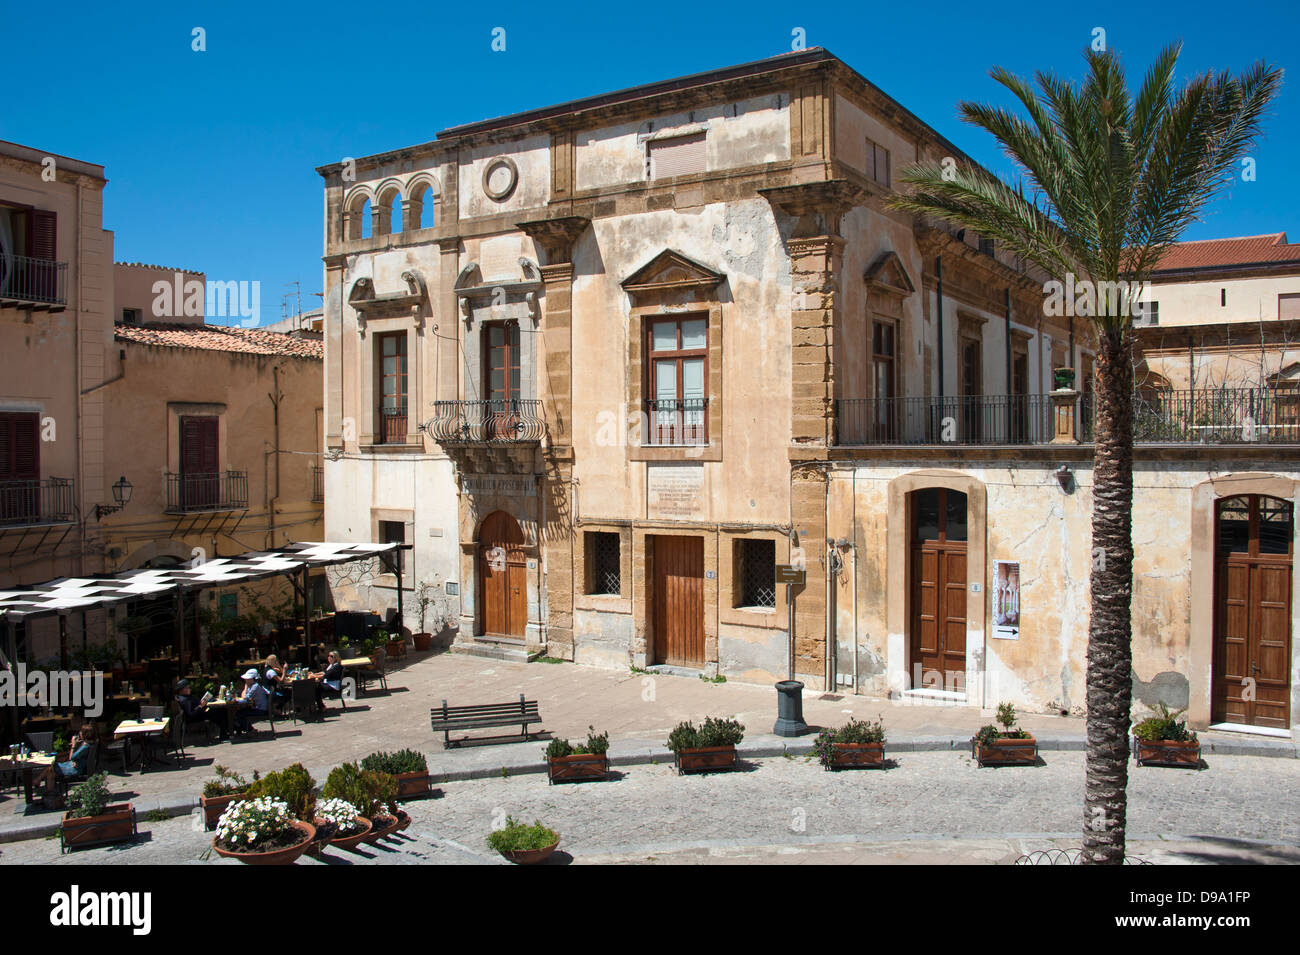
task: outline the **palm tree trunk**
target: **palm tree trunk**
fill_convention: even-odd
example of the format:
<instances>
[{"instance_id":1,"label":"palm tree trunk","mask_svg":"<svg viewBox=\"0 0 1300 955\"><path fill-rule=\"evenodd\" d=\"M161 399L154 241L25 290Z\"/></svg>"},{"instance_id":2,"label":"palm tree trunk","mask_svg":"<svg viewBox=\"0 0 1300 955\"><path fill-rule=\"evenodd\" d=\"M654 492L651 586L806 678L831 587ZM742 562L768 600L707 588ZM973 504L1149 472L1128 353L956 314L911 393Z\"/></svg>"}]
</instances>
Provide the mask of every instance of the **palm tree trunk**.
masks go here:
<instances>
[{"instance_id":1,"label":"palm tree trunk","mask_svg":"<svg viewBox=\"0 0 1300 955\"><path fill-rule=\"evenodd\" d=\"M1088 864L1122 864L1125 850L1126 798L1131 701L1132 491L1132 388L1131 329L1117 320L1118 330L1098 329L1099 350L1093 491L1091 613L1087 659L1087 750L1083 861Z\"/></svg>"}]
</instances>

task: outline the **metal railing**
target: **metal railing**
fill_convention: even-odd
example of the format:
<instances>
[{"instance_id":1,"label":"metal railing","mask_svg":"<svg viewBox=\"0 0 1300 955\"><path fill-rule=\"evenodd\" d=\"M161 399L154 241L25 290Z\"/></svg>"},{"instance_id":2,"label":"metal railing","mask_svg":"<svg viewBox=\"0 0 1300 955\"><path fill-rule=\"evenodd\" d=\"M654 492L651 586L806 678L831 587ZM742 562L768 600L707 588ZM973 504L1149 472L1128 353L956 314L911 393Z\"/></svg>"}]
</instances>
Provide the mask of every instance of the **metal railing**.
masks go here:
<instances>
[{"instance_id":1,"label":"metal railing","mask_svg":"<svg viewBox=\"0 0 1300 955\"><path fill-rule=\"evenodd\" d=\"M1047 395L1000 395L996 396L934 396L881 399L840 399L836 401L836 444L841 445L913 445L944 444L973 445L1023 445L1049 442L1053 438L1052 401Z\"/></svg>"},{"instance_id":2,"label":"metal railing","mask_svg":"<svg viewBox=\"0 0 1300 955\"><path fill-rule=\"evenodd\" d=\"M542 402L537 399L495 399L491 400L434 401L434 413L427 426L430 434L440 445L451 445L539 442L545 433L545 425L542 413Z\"/></svg>"},{"instance_id":3,"label":"metal railing","mask_svg":"<svg viewBox=\"0 0 1300 955\"><path fill-rule=\"evenodd\" d=\"M1300 393L1272 388L1208 388L1139 392L1133 398L1133 439L1135 443L1205 444L1300 444ZM1094 393L1083 397L1080 402L1079 435L1081 441L1090 442L1094 439L1097 397Z\"/></svg>"},{"instance_id":4,"label":"metal railing","mask_svg":"<svg viewBox=\"0 0 1300 955\"><path fill-rule=\"evenodd\" d=\"M708 398L689 398L691 399L646 400L647 418L643 446L703 446L708 444L707 429Z\"/></svg>"},{"instance_id":5,"label":"metal railing","mask_svg":"<svg viewBox=\"0 0 1300 955\"><path fill-rule=\"evenodd\" d=\"M16 255L0 255L0 303L58 305L66 305L67 263Z\"/></svg>"},{"instance_id":6,"label":"metal railing","mask_svg":"<svg viewBox=\"0 0 1300 955\"><path fill-rule=\"evenodd\" d=\"M248 480L247 471L230 471L209 473L169 473L164 474L165 484L165 511L172 513L186 513L204 511L236 510L248 507Z\"/></svg>"},{"instance_id":7,"label":"metal railing","mask_svg":"<svg viewBox=\"0 0 1300 955\"><path fill-rule=\"evenodd\" d=\"M0 526L13 527L73 522L75 507L74 479L49 478L40 480L10 481L0 482Z\"/></svg>"},{"instance_id":8,"label":"metal railing","mask_svg":"<svg viewBox=\"0 0 1300 955\"><path fill-rule=\"evenodd\" d=\"M377 411L377 416L375 440L375 444L406 444L408 421L407 407L405 403L395 404L390 402L380 405Z\"/></svg>"},{"instance_id":9,"label":"metal railing","mask_svg":"<svg viewBox=\"0 0 1300 955\"><path fill-rule=\"evenodd\" d=\"M323 466L312 466L311 470L312 478L312 494L311 501L314 503L322 503L324 500L324 483Z\"/></svg>"}]
</instances>

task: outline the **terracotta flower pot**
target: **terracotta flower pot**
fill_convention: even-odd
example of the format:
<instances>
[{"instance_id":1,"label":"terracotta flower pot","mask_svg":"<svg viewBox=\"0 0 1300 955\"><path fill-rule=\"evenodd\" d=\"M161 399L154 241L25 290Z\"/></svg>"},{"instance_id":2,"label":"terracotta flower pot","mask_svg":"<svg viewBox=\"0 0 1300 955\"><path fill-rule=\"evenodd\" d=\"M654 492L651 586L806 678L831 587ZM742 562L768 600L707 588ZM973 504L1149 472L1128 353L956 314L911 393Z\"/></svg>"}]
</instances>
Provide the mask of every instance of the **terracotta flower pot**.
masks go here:
<instances>
[{"instance_id":1,"label":"terracotta flower pot","mask_svg":"<svg viewBox=\"0 0 1300 955\"><path fill-rule=\"evenodd\" d=\"M432 634L428 633L418 633L413 635L414 649L418 652L423 652L431 649L432 641Z\"/></svg>"},{"instance_id":2,"label":"terracotta flower pot","mask_svg":"<svg viewBox=\"0 0 1300 955\"><path fill-rule=\"evenodd\" d=\"M239 793L213 797L200 796L200 802L204 816L205 826L208 831L214 830L223 812L234 802L244 798L244 794Z\"/></svg>"},{"instance_id":3,"label":"terracotta flower pot","mask_svg":"<svg viewBox=\"0 0 1300 955\"><path fill-rule=\"evenodd\" d=\"M131 803L107 805L99 816L74 817L65 813L60 830L61 850L100 845L129 840L137 834L135 811Z\"/></svg>"},{"instance_id":4,"label":"terracotta flower pot","mask_svg":"<svg viewBox=\"0 0 1300 955\"><path fill-rule=\"evenodd\" d=\"M834 742L833 747L833 754L825 769L862 768L885 768L884 742L866 743L848 743Z\"/></svg>"},{"instance_id":5,"label":"terracotta flower pot","mask_svg":"<svg viewBox=\"0 0 1300 955\"><path fill-rule=\"evenodd\" d=\"M577 754L563 757L548 757L548 775L550 783L590 780L604 780L608 774L608 760L606 754Z\"/></svg>"},{"instance_id":6,"label":"terracotta flower pot","mask_svg":"<svg viewBox=\"0 0 1300 955\"><path fill-rule=\"evenodd\" d=\"M290 847L266 851L254 852L228 850L219 846L216 839L213 840L213 848L220 856L236 859L246 864L255 865L291 865L310 847L317 831L313 825L299 820L295 820L290 824L303 835L301 841Z\"/></svg>"},{"instance_id":7,"label":"terracotta flower pot","mask_svg":"<svg viewBox=\"0 0 1300 955\"><path fill-rule=\"evenodd\" d=\"M539 849L507 851L500 852L502 856L512 863L519 865L533 865L546 861L559 845L560 837L558 833L556 841L549 846Z\"/></svg>"},{"instance_id":8,"label":"terracotta flower pot","mask_svg":"<svg viewBox=\"0 0 1300 955\"><path fill-rule=\"evenodd\" d=\"M346 850L351 850L364 841L368 840L372 827L372 822L364 817L359 817L358 822L362 827L356 833L342 837L332 836L329 841L330 845Z\"/></svg>"},{"instance_id":9,"label":"terracotta flower pot","mask_svg":"<svg viewBox=\"0 0 1300 955\"><path fill-rule=\"evenodd\" d=\"M372 820L372 828L365 841L371 843L375 843L395 832L401 824L400 818L396 815L378 814Z\"/></svg>"},{"instance_id":10,"label":"terracotta flower pot","mask_svg":"<svg viewBox=\"0 0 1300 955\"><path fill-rule=\"evenodd\" d=\"M684 749L675 754L675 758L679 774L689 772L703 772L732 769L736 768L736 752L734 744L724 746Z\"/></svg>"},{"instance_id":11,"label":"terracotta flower pot","mask_svg":"<svg viewBox=\"0 0 1300 955\"><path fill-rule=\"evenodd\" d=\"M1198 740L1179 741L1169 740L1141 740L1134 736L1134 757L1139 765L1157 765L1200 769L1200 745Z\"/></svg>"},{"instance_id":12,"label":"terracotta flower pot","mask_svg":"<svg viewBox=\"0 0 1300 955\"><path fill-rule=\"evenodd\" d=\"M405 811L399 810L398 813L398 824L395 831L404 831L411 825L411 817Z\"/></svg>"}]
</instances>

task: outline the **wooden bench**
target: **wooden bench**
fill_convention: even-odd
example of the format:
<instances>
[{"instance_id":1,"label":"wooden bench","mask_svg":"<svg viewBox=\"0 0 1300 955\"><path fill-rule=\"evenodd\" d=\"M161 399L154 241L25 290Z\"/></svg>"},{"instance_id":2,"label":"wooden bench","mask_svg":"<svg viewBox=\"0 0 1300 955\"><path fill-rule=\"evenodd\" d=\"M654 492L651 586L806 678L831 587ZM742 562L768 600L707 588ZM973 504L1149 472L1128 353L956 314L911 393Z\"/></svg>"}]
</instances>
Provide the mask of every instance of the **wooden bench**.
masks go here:
<instances>
[{"instance_id":1,"label":"wooden bench","mask_svg":"<svg viewBox=\"0 0 1300 955\"><path fill-rule=\"evenodd\" d=\"M518 701L513 703L449 707L445 699L440 708L431 708L431 723L433 732L443 732L445 748L456 746L471 739L467 737L454 741L450 739L450 730L492 728L520 725L520 738L527 741L531 736L528 725L541 722L537 700L528 702L522 693ZM486 740L494 737L481 738Z\"/></svg>"}]
</instances>

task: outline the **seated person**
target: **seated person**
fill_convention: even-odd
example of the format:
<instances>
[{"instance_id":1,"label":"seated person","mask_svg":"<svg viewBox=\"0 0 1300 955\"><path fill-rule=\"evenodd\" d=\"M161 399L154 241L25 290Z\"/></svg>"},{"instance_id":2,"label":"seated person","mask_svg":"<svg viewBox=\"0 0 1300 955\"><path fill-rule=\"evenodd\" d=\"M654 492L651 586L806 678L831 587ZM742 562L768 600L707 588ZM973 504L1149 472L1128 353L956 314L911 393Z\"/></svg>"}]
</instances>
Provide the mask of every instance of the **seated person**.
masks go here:
<instances>
[{"instance_id":1,"label":"seated person","mask_svg":"<svg viewBox=\"0 0 1300 955\"><path fill-rule=\"evenodd\" d=\"M38 779L38 783L44 784L47 794L56 780L77 777L84 777L88 774L90 758L92 754L92 745L96 737L93 725L87 723L73 736L69 748L69 760L57 762L46 768Z\"/></svg>"},{"instance_id":2,"label":"seated person","mask_svg":"<svg viewBox=\"0 0 1300 955\"><path fill-rule=\"evenodd\" d=\"M192 694L192 688L187 680L182 679L177 682L174 698L188 726L203 725L207 728L209 735L222 735L222 728L219 720L215 719L213 713L207 708L207 704L195 699Z\"/></svg>"},{"instance_id":3,"label":"seated person","mask_svg":"<svg viewBox=\"0 0 1300 955\"><path fill-rule=\"evenodd\" d=\"M259 682L269 691L272 701L278 706L287 703L290 698L290 693L284 685L287 669L278 659L276 655L272 654L267 656L264 665L265 669Z\"/></svg>"},{"instance_id":4,"label":"seated person","mask_svg":"<svg viewBox=\"0 0 1300 955\"><path fill-rule=\"evenodd\" d=\"M309 677L316 681L316 690L317 706L324 709L324 696L328 695L334 698L342 698L342 682L344 678L344 670L339 652L333 649L328 655L326 668L322 671L310 673Z\"/></svg>"},{"instance_id":5,"label":"seated person","mask_svg":"<svg viewBox=\"0 0 1300 955\"><path fill-rule=\"evenodd\" d=\"M259 675L257 669L249 669L242 676L245 686L237 701L236 726L237 732L245 733L249 731L254 720L267 717L270 698L267 690L258 680Z\"/></svg>"}]
</instances>

